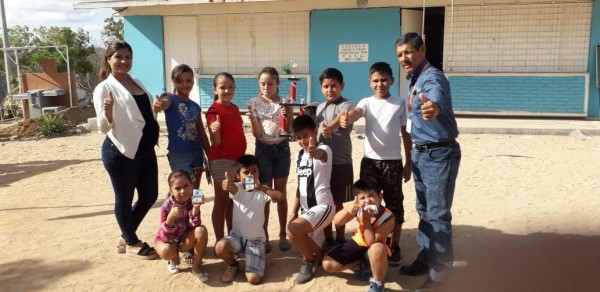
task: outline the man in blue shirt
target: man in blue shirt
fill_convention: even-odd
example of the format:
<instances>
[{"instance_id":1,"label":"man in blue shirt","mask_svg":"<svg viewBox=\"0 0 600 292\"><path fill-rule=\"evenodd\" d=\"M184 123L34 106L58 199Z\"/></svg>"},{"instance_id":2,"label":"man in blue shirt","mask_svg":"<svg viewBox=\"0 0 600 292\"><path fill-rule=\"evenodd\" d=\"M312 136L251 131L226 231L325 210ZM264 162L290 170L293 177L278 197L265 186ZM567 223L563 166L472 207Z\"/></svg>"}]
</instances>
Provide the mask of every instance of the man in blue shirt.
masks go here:
<instances>
[{"instance_id":1,"label":"man in blue shirt","mask_svg":"<svg viewBox=\"0 0 600 292\"><path fill-rule=\"evenodd\" d=\"M412 151L413 175L417 197L416 208L420 216L417 237L417 241L421 248L416 260L410 265L401 267L400 273L413 276L427 274L427 279L418 291L427 291L443 281L447 271L453 264L452 230L451 223L452 218L451 209L457 175L461 158L461 151L457 140L458 130L452 107L449 81L441 71L431 66L426 58L426 49L423 39L416 33L408 33L401 36L396 42L396 51L399 63L410 78L406 91L409 115L407 123L407 130L411 135L414 145Z\"/></svg>"}]
</instances>

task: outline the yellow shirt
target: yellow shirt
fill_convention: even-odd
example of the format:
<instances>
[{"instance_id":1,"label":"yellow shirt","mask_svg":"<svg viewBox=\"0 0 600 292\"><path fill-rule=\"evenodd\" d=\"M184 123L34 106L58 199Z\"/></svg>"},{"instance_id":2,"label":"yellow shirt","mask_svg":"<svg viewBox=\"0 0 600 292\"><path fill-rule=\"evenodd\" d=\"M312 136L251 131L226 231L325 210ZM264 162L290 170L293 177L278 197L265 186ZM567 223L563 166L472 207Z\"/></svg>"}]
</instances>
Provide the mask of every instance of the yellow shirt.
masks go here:
<instances>
[{"instance_id":1,"label":"yellow shirt","mask_svg":"<svg viewBox=\"0 0 600 292\"><path fill-rule=\"evenodd\" d=\"M364 237L364 232L365 228L360 219L360 211L357 215L357 219L359 223L359 226L355 232L352 238L357 244L357 245L365 247L370 247L366 243ZM378 227L382 225L389 220L393 218L393 213L387 208L385 208L383 213L379 217L371 218L372 222L371 224L374 231L376 231ZM388 246L388 248L388 254L392 254ZM380 242L385 243L385 238Z\"/></svg>"}]
</instances>

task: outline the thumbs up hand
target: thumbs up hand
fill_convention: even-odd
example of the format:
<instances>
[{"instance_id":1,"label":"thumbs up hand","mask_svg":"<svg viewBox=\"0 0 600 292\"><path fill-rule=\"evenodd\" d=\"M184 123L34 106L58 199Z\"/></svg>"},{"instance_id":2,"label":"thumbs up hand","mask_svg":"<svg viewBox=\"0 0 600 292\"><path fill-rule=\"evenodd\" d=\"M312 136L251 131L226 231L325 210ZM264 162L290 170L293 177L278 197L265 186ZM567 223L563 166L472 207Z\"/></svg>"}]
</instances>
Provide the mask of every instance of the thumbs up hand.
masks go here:
<instances>
[{"instance_id":1,"label":"thumbs up hand","mask_svg":"<svg viewBox=\"0 0 600 292\"><path fill-rule=\"evenodd\" d=\"M353 201L352 207L349 211L349 212L352 216L356 216L358 212L361 208L360 203L358 199L358 197L356 194L355 198L354 203Z\"/></svg>"},{"instance_id":2,"label":"thumbs up hand","mask_svg":"<svg viewBox=\"0 0 600 292\"><path fill-rule=\"evenodd\" d=\"M423 117L424 120L429 121L435 119L440 112L441 110L438 104L430 100L426 97L425 96L423 92L419 93L419 98L422 102L421 109Z\"/></svg>"},{"instance_id":3,"label":"thumbs up hand","mask_svg":"<svg viewBox=\"0 0 600 292\"><path fill-rule=\"evenodd\" d=\"M248 110L246 115L247 115L250 120L252 120L256 118L258 118L258 117L255 113L255 108L252 106L248 106Z\"/></svg>"},{"instance_id":4,"label":"thumbs up hand","mask_svg":"<svg viewBox=\"0 0 600 292\"><path fill-rule=\"evenodd\" d=\"M342 113L340 117L340 127L345 128L347 128L349 126L348 115L348 111L346 111Z\"/></svg>"},{"instance_id":5,"label":"thumbs up hand","mask_svg":"<svg viewBox=\"0 0 600 292\"><path fill-rule=\"evenodd\" d=\"M111 91L109 91L108 97L105 98L103 104L103 108L104 114L107 119L110 122L108 123L112 123L112 117L114 102L114 98Z\"/></svg>"},{"instance_id":6,"label":"thumbs up hand","mask_svg":"<svg viewBox=\"0 0 600 292\"><path fill-rule=\"evenodd\" d=\"M220 121L220 115L217 115L216 117L216 121L215 121L210 125L210 129L212 133L215 133L220 131L221 122Z\"/></svg>"},{"instance_id":7,"label":"thumbs up hand","mask_svg":"<svg viewBox=\"0 0 600 292\"><path fill-rule=\"evenodd\" d=\"M233 186L233 180L231 180L228 174L228 172L225 172L225 178L222 182L222 188L224 191L228 191L232 190Z\"/></svg>"},{"instance_id":8,"label":"thumbs up hand","mask_svg":"<svg viewBox=\"0 0 600 292\"><path fill-rule=\"evenodd\" d=\"M330 127L324 122L322 124L322 133L323 137L327 139L331 139L332 137L332 131Z\"/></svg>"}]
</instances>

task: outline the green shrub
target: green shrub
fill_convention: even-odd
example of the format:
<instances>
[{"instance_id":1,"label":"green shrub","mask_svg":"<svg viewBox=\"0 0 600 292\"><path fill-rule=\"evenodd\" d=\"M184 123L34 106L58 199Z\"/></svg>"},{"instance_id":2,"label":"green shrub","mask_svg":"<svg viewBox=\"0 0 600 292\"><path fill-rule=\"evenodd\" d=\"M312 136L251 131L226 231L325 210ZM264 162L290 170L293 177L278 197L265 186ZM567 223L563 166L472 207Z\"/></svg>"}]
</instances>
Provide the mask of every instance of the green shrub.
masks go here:
<instances>
[{"instance_id":1,"label":"green shrub","mask_svg":"<svg viewBox=\"0 0 600 292\"><path fill-rule=\"evenodd\" d=\"M52 114L48 115L44 115L38 124L38 132L45 136L51 136L51 135L65 132L68 128L68 122L66 118L63 114Z\"/></svg>"}]
</instances>

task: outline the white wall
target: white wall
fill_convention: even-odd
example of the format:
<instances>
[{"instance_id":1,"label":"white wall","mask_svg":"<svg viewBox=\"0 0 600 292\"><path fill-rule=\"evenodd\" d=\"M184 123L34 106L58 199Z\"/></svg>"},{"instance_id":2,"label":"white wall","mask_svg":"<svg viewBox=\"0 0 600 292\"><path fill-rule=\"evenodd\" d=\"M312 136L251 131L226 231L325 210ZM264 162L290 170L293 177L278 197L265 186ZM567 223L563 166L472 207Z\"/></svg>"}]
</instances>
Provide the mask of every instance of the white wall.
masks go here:
<instances>
[{"instance_id":1,"label":"white wall","mask_svg":"<svg viewBox=\"0 0 600 292\"><path fill-rule=\"evenodd\" d=\"M163 21L164 25L165 67L166 85L168 92L173 92L173 87L171 79L171 72L174 67L180 64L185 64L191 67L196 73L199 66L197 46L197 26L196 17L192 16L172 16L170 17L164 17ZM196 83L190 93L191 99L199 103L199 90Z\"/></svg>"},{"instance_id":2,"label":"white wall","mask_svg":"<svg viewBox=\"0 0 600 292\"><path fill-rule=\"evenodd\" d=\"M587 72L591 14L592 10L591 3L561 3L557 4L496 5L461 6L446 9L444 56L444 72Z\"/></svg>"},{"instance_id":3,"label":"white wall","mask_svg":"<svg viewBox=\"0 0 600 292\"><path fill-rule=\"evenodd\" d=\"M307 73L309 64L308 54L309 22L309 12L275 12L273 13L247 13L204 15L198 15L198 25L199 37L198 42L200 58L200 69L202 74L214 74L225 71L235 74L257 74L264 66L274 66L279 72L284 64L294 60L298 65L296 73Z\"/></svg>"}]
</instances>

